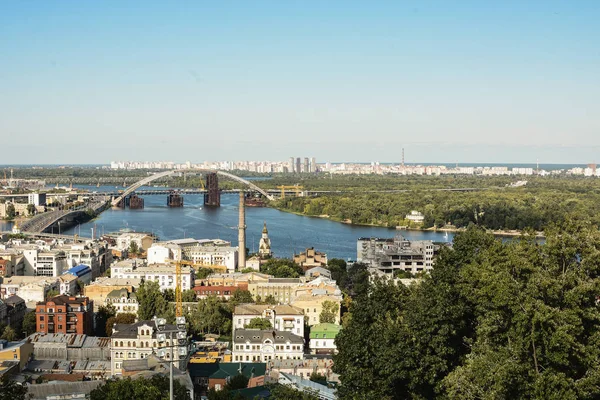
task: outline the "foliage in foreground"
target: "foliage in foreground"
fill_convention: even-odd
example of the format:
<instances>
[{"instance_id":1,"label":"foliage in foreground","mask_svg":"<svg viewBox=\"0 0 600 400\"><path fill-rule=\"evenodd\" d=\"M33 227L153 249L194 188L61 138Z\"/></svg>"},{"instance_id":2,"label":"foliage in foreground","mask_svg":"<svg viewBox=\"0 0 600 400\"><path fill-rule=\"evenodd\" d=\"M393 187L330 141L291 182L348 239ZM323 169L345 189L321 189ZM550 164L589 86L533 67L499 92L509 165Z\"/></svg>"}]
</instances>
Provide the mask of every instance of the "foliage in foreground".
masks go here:
<instances>
[{"instance_id":1,"label":"foliage in foreground","mask_svg":"<svg viewBox=\"0 0 600 400\"><path fill-rule=\"evenodd\" d=\"M377 282L355 294L350 309L352 317L336 339L340 353L335 357L334 371L341 374L340 399L424 399L441 397L471 399L533 398L538 399L592 399L600 397L600 313L596 298L600 290L600 232L593 227L581 225L549 230L546 243L540 244L529 238L504 243L473 227L456 238L454 248L443 250L436 262L435 270L419 284L410 287L396 286L388 282Z\"/></svg>"},{"instance_id":2,"label":"foliage in foreground","mask_svg":"<svg viewBox=\"0 0 600 400\"><path fill-rule=\"evenodd\" d=\"M127 399L158 400L169 400L169 377L161 375L155 375L149 378L140 378L133 380L131 378L121 379L113 379L109 380L103 385L93 390L90 394L90 400L118 400ZM176 379L174 382L174 399L179 400L189 400L190 398L186 388L179 383Z\"/></svg>"}]
</instances>

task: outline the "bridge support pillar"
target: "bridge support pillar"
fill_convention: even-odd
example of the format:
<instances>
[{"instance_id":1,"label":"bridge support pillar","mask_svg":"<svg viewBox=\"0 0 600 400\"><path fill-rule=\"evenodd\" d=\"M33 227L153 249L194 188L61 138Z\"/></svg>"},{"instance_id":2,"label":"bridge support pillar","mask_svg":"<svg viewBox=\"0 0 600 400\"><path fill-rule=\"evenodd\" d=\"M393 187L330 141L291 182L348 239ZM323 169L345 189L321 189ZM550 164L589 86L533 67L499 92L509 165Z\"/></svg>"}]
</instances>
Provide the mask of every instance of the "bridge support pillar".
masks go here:
<instances>
[{"instance_id":1,"label":"bridge support pillar","mask_svg":"<svg viewBox=\"0 0 600 400\"><path fill-rule=\"evenodd\" d=\"M184 203L184 197L176 193L170 193L167 198L167 203L168 207L183 207Z\"/></svg>"},{"instance_id":2,"label":"bridge support pillar","mask_svg":"<svg viewBox=\"0 0 600 400\"><path fill-rule=\"evenodd\" d=\"M206 188L207 192L204 196L204 202L205 206L220 207L220 193L218 185L218 177L216 173L208 173L206 176Z\"/></svg>"},{"instance_id":3,"label":"bridge support pillar","mask_svg":"<svg viewBox=\"0 0 600 400\"><path fill-rule=\"evenodd\" d=\"M143 209L144 207L144 199L134 194L128 198L129 208L132 209Z\"/></svg>"}]
</instances>

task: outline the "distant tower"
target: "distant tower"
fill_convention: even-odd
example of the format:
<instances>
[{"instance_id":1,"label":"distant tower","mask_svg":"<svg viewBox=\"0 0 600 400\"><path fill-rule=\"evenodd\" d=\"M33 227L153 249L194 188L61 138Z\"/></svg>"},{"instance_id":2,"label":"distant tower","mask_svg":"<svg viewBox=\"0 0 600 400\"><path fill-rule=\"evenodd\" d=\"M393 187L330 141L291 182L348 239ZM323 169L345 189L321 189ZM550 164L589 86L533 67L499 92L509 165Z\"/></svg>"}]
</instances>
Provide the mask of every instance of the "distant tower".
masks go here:
<instances>
[{"instance_id":1,"label":"distant tower","mask_svg":"<svg viewBox=\"0 0 600 400\"><path fill-rule=\"evenodd\" d=\"M268 230L266 224L266 222L264 222L264 228L263 226L262 236L259 243L259 248L258 252L261 257L268 257L272 255L271 247L271 243L269 238L268 235Z\"/></svg>"},{"instance_id":2,"label":"distant tower","mask_svg":"<svg viewBox=\"0 0 600 400\"><path fill-rule=\"evenodd\" d=\"M295 173L300 173L301 171L301 161L300 157L297 157L296 160L296 164Z\"/></svg>"},{"instance_id":3,"label":"distant tower","mask_svg":"<svg viewBox=\"0 0 600 400\"><path fill-rule=\"evenodd\" d=\"M294 157L290 157L289 167L289 171L290 173L294 173L295 169L294 168Z\"/></svg>"},{"instance_id":4,"label":"distant tower","mask_svg":"<svg viewBox=\"0 0 600 400\"><path fill-rule=\"evenodd\" d=\"M246 265L246 243L245 232L246 228L245 219L245 195L243 191L240 191L239 204L239 215L238 238L239 253L238 256L238 269L243 270Z\"/></svg>"},{"instance_id":5,"label":"distant tower","mask_svg":"<svg viewBox=\"0 0 600 400\"><path fill-rule=\"evenodd\" d=\"M304 173L308 173L310 172L309 167L309 161L308 157L305 157L304 159L304 163L303 167L304 167L303 171Z\"/></svg>"},{"instance_id":6,"label":"distant tower","mask_svg":"<svg viewBox=\"0 0 600 400\"><path fill-rule=\"evenodd\" d=\"M317 166L316 159L317 158L313 157L311 159L311 171L309 171L314 173L317 172Z\"/></svg>"},{"instance_id":7,"label":"distant tower","mask_svg":"<svg viewBox=\"0 0 600 400\"><path fill-rule=\"evenodd\" d=\"M401 165L403 169L405 165L405 155L404 148L402 148L402 163Z\"/></svg>"}]
</instances>

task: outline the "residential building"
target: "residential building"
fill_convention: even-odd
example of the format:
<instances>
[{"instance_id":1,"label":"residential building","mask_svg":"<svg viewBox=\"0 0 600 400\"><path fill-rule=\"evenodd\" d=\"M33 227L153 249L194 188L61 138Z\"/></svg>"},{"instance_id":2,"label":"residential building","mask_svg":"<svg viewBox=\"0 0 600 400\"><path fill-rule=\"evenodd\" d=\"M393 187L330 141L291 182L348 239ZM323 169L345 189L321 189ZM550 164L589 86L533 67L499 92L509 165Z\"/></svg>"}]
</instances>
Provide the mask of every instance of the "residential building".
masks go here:
<instances>
[{"instance_id":1,"label":"residential building","mask_svg":"<svg viewBox=\"0 0 600 400\"><path fill-rule=\"evenodd\" d=\"M9 342L6 340L0 340L0 364L6 361L17 362L18 364L18 372L24 370L26 365L30 359L33 352L33 345L27 341L13 342Z\"/></svg>"},{"instance_id":2,"label":"residential building","mask_svg":"<svg viewBox=\"0 0 600 400\"><path fill-rule=\"evenodd\" d=\"M135 293L130 292L126 289L117 289L110 292L106 297L105 303L108 307L108 305L112 305L115 309L117 315L123 313L128 313L137 314L139 307Z\"/></svg>"},{"instance_id":3,"label":"residential building","mask_svg":"<svg viewBox=\"0 0 600 400\"><path fill-rule=\"evenodd\" d=\"M59 291L60 288L58 278L38 276L11 276L13 277L3 279L2 283L0 286L0 297L6 299L11 296L18 295L28 303L43 301L50 290L54 290Z\"/></svg>"},{"instance_id":4,"label":"residential building","mask_svg":"<svg viewBox=\"0 0 600 400\"><path fill-rule=\"evenodd\" d=\"M73 295L77 294L79 288L78 285L78 281L77 276L73 275L69 273L66 273L58 277L59 287L59 293L61 294L73 296ZM38 300L41 301L43 300Z\"/></svg>"},{"instance_id":5,"label":"residential building","mask_svg":"<svg viewBox=\"0 0 600 400\"><path fill-rule=\"evenodd\" d=\"M323 267L327 266L327 255L321 252L315 251L313 247L305 249L307 250L293 257L294 262L301 266L305 272L308 269L320 266Z\"/></svg>"},{"instance_id":6,"label":"residential building","mask_svg":"<svg viewBox=\"0 0 600 400\"><path fill-rule=\"evenodd\" d=\"M247 290L247 284L241 284L237 286L214 285L208 286L196 286L192 289L195 291L197 299L204 299L209 296L217 296L222 298L225 300L229 300L236 290Z\"/></svg>"},{"instance_id":7,"label":"residential building","mask_svg":"<svg viewBox=\"0 0 600 400\"><path fill-rule=\"evenodd\" d=\"M257 256L253 256L246 260L246 269L250 268L257 272L260 271L261 259Z\"/></svg>"},{"instance_id":8,"label":"residential building","mask_svg":"<svg viewBox=\"0 0 600 400\"><path fill-rule=\"evenodd\" d=\"M337 347L335 344L335 339L342 327L339 325L328 323L321 323L311 327L309 338L310 336L309 346L311 354L332 354L337 353Z\"/></svg>"},{"instance_id":9,"label":"residential building","mask_svg":"<svg viewBox=\"0 0 600 400\"><path fill-rule=\"evenodd\" d=\"M33 345L33 353L36 360L61 360L74 362L89 361L104 361L110 359L110 338L106 337L101 337L89 336L85 334L76 334L54 333L50 334L38 333L34 333L27 338ZM110 365L107 369L110 370Z\"/></svg>"},{"instance_id":10,"label":"residential building","mask_svg":"<svg viewBox=\"0 0 600 400\"><path fill-rule=\"evenodd\" d=\"M233 338L232 358L234 362L265 362L280 359L287 359L300 360L304 359L304 338L286 331L246 329L236 329L233 334Z\"/></svg>"},{"instance_id":11,"label":"residential building","mask_svg":"<svg viewBox=\"0 0 600 400\"><path fill-rule=\"evenodd\" d=\"M129 232L125 232L116 237L116 246L118 250L122 251L129 250L131 246L131 243L135 243L135 245L139 251L144 252L148 250L151 246L154 241L154 237L147 233Z\"/></svg>"},{"instance_id":12,"label":"residential building","mask_svg":"<svg viewBox=\"0 0 600 400\"><path fill-rule=\"evenodd\" d=\"M85 399L89 399L92 391L105 384L102 380L95 380L94 381L68 382L70 381L58 382L54 381L47 383L28 385L28 394L32 396L30 400L48 400Z\"/></svg>"},{"instance_id":13,"label":"residential building","mask_svg":"<svg viewBox=\"0 0 600 400\"><path fill-rule=\"evenodd\" d=\"M320 277L324 277L328 279L331 279L331 274L330 270L327 269L322 267L314 267L305 271L305 277L309 280L311 280Z\"/></svg>"},{"instance_id":14,"label":"residential building","mask_svg":"<svg viewBox=\"0 0 600 400\"><path fill-rule=\"evenodd\" d=\"M304 294L295 298L290 304L295 307L304 310L305 320L310 327L311 327L320 323L320 315L323 309L323 303L326 301L332 302L337 305L337 310L334 323L339 324L340 322L340 310L341 296L324 294L320 295L314 294Z\"/></svg>"},{"instance_id":15,"label":"residential building","mask_svg":"<svg viewBox=\"0 0 600 400\"><path fill-rule=\"evenodd\" d=\"M339 382L339 375L332 372L333 362L332 358L324 358L328 356L308 357L303 360L273 360L267 363L267 367L269 372L269 377L278 380L280 374L282 373L293 374L309 380L311 373L317 373L326 377L328 381Z\"/></svg>"},{"instance_id":16,"label":"residential building","mask_svg":"<svg viewBox=\"0 0 600 400\"><path fill-rule=\"evenodd\" d=\"M268 230L265 222L264 221L264 225L261 238L259 242L259 246L258 253L260 257L267 258L272 256L271 245L271 243L268 234Z\"/></svg>"},{"instance_id":17,"label":"residential building","mask_svg":"<svg viewBox=\"0 0 600 400\"><path fill-rule=\"evenodd\" d=\"M55 277L57 277L63 274L68 268L67 257L64 251L55 249L41 250L36 246L24 250L23 253L25 265L25 275Z\"/></svg>"},{"instance_id":18,"label":"residential building","mask_svg":"<svg viewBox=\"0 0 600 400\"><path fill-rule=\"evenodd\" d=\"M377 269L383 272L392 273L398 270L414 273L425 272L433 269L434 245L432 241L410 241L399 235L392 239L368 238L359 238L357 244L357 261L368 264L370 268Z\"/></svg>"},{"instance_id":19,"label":"residential building","mask_svg":"<svg viewBox=\"0 0 600 400\"><path fill-rule=\"evenodd\" d=\"M107 243L90 242L83 244L76 244L66 245L62 247L67 255L67 261L70 266L87 265L91 270L91 279L101 276L106 270L112 261L112 253L109 251Z\"/></svg>"},{"instance_id":20,"label":"residential building","mask_svg":"<svg viewBox=\"0 0 600 400\"><path fill-rule=\"evenodd\" d=\"M39 302L36 307L36 331L40 333L69 333L86 334L91 335L93 328L93 303L86 297L76 297L64 295L61 295L51 298L44 302Z\"/></svg>"},{"instance_id":21,"label":"residential building","mask_svg":"<svg viewBox=\"0 0 600 400\"><path fill-rule=\"evenodd\" d=\"M92 271L90 266L82 264L69 269L64 274L69 274L75 276L77 280L79 280L85 284L91 283L92 277Z\"/></svg>"},{"instance_id":22,"label":"residential building","mask_svg":"<svg viewBox=\"0 0 600 400\"><path fill-rule=\"evenodd\" d=\"M111 277L122 279L142 279L146 281L153 281L159 284L161 291L169 289L175 290L177 284L176 277L176 266L172 264L154 264L146 266L122 265L118 263L111 267ZM183 291L191 289L194 285L194 269L184 264L181 268L181 288Z\"/></svg>"},{"instance_id":23,"label":"residential building","mask_svg":"<svg viewBox=\"0 0 600 400\"><path fill-rule=\"evenodd\" d=\"M299 376L280 372L279 374L278 383L285 386L292 388L301 392L305 392L321 400L337 400L336 389L331 388L326 385L303 378Z\"/></svg>"},{"instance_id":24,"label":"residential building","mask_svg":"<svg viewBox=\"0 0 600 400\"><path fill-rule=\"evenodd\" d=\"M18 296L14 295L3 300L6 306L6 317L5 321L6 325L10 325L14 329L18 329L22 326L22 322L27 311L27 306L24 300Z\"/></svg>"},{"instance_id":25,"label":"residential building","mask_svg":"<svg viewBox=\"0 0 600 400\"><path fill-rule=\"evenodd\" d=\"M29 193L28 196L28 204L32 204L36 206L36 207L41 206L45 206L46 204L46 194L44 193Z\"/></svg>"},{"instance_id":26,"label":"residential building","mask_svg":"<svg viewBox=\"0 0 600 400\"><path fill-rule=\"evenodd\" d=\"M170 260L182 260L182 250L180 246L174 243L168 242L162 242L158 243L153 243L151 247L147 250L147 260L149 264L160 263L164 263Z\"/></svg>"},{"instance_id":27,"label":"residential building","mask_svg":"<svg viewBox=\"0 0 600 400\"><path fill-rule=\"evenodd\" d=\"M195 280L197 286L203 285L206 286L218 285L231 286L238 286L242 285L247 287L251 283L268 282L272 276L256 272L248 273L243 273L237 272L235 273L222 273L212 274L207 277L208 278Z\"/></svg>"},{"instance_id":28,"label":"residential building","mask_svg":"<svg viewBox=\"0 0 600 400\"><path fill-rule=\"evenodd\" d=\"M268 305L246 304L240 304L235 307L233 314L233 330L245 328L253 318L263 318L269 320L274 330L290 332L304 338L304 317L303 310L287 305Z\"/></svg>"},{"instance_id":29,"label":"residential building","mask_svg":"<svg viewBox=\"0 0 600 400\"><path fill-rule=\"evenodd\" d=\"M90 299L94 304L94 310L97 311L100 306L105 304L107 295L114 290L125 289L129 292L133 292L141 283L141 279L137 278L115 278L103 277L97 279L92 283L84 287L84 295Z\"/></svg>"},{"instance_id":30,"label":"residential building","mask_svg":"<svg viewBox=\"0 0 600 400\"><path fill-rule=\"evenodd\" d=\"M254 363L229 363L217 362L215 363L190 363L188 366L188 372L194 384L194 391L197 396L205 396L210 389L221 390L230 379L240 374L249 379L248 387L255 387L264 385L266 370L266 364L258 362Z\"/></svg>"},{"instance_id":31,"label":"residential building","mask_svg":"<svg viewBox=\"0 0 600 400\"><path fill-rule=\"evenodd\" d=\"M255 300L264 300L266 297L271 296L279 303L288 305L293 298L293 293L295 292L295 288L302 282L300 278L269 278L266 282L262 281L250 282L248 285L248 289Z\"/></svg>"},{"instance_id":32,"label":"residential building","mask_svg":"<svg viewBox=\"0 0 600 400\"><path fill-rule=\"evenodd\" d=\"M133 324L115 324L111 338L111 375L123 375L123 363L127 360L141 360L146 358L153 354L164 360L184 360L187 356L187 348L185 343L180 345L175 335L171 339L169 334L166 334L166 339L163 341L159 334L158 328L154 320L147 320L143 321L139 321ZM172 325L168 325L164 329L168 331L176 330L176 326Z\"/></svg>"},{"instance_id":33,"label":"residential building","mask_svg":"<svg viewBox=\"0 0 600 400\"><path fill-rule=\"evenodd\" d=\"M190 249L187 256L190 261L203 266L217 266L215 267L224 266L228 272L233 272L236 270L238 262L238 251L237 247L225 246L205 246L199 245Z\"/></svg>"}]
</instances>

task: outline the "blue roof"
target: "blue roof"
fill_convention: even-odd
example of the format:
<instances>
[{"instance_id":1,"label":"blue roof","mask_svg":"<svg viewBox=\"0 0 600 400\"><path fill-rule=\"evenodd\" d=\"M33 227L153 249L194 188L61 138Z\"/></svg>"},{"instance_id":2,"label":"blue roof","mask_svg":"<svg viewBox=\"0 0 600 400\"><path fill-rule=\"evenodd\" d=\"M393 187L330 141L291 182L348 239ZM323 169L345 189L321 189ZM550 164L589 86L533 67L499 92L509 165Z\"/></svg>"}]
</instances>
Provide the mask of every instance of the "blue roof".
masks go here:
<instances>
[{"instance_id":1,"label":"blue roof","mask_svg":"<svg viewBox=\"0 0 600 400\"><path fill-rule=\"evenodd\" d=\"M91 273L91 269L89 266L81 264L81 265L76 266L68 270L67 273L80 277L88 273Z\"/></svg>"}]
</instances>

